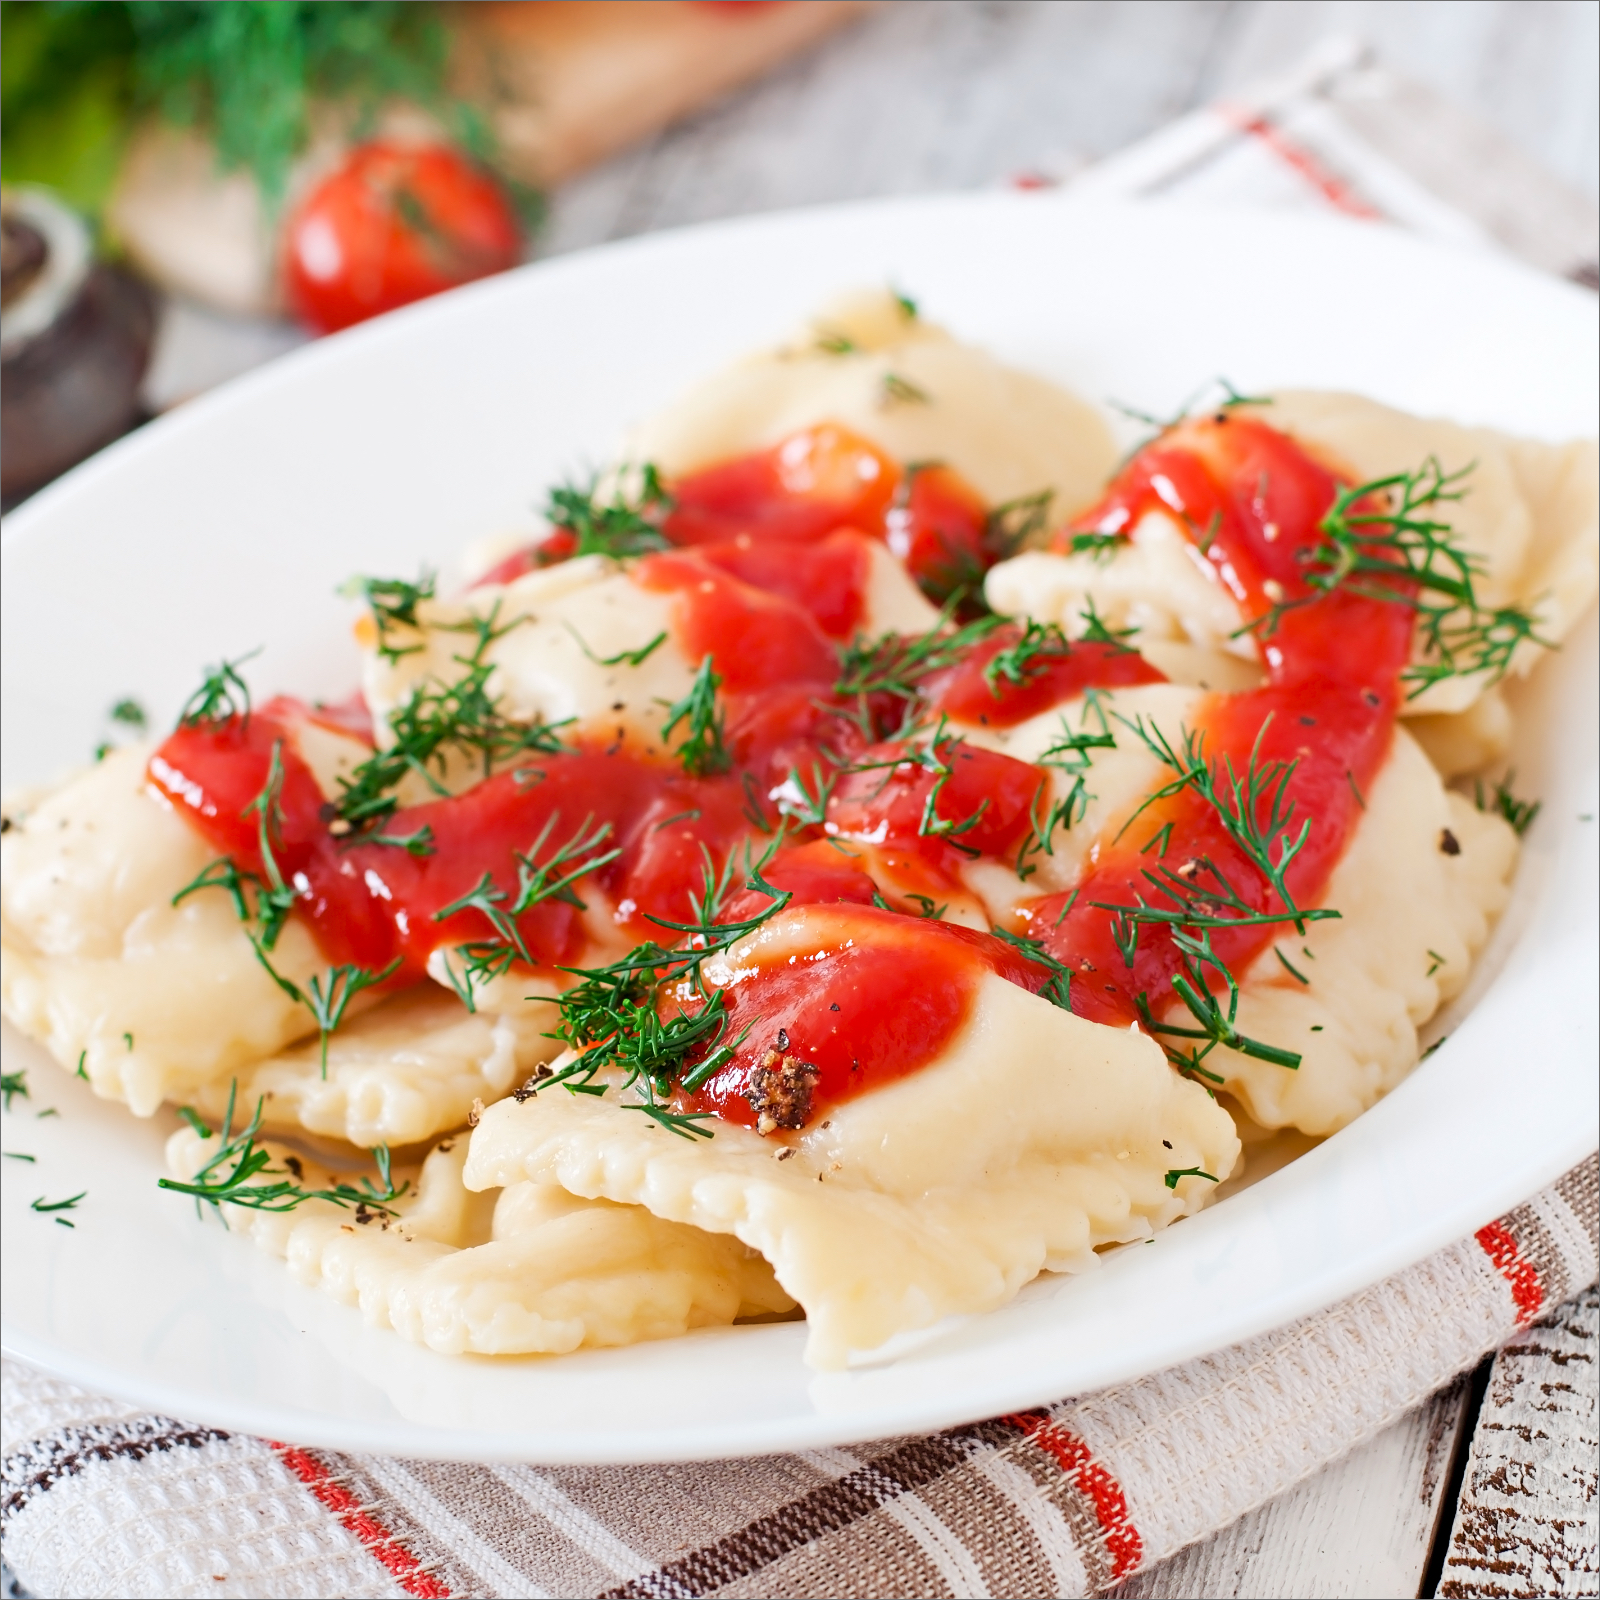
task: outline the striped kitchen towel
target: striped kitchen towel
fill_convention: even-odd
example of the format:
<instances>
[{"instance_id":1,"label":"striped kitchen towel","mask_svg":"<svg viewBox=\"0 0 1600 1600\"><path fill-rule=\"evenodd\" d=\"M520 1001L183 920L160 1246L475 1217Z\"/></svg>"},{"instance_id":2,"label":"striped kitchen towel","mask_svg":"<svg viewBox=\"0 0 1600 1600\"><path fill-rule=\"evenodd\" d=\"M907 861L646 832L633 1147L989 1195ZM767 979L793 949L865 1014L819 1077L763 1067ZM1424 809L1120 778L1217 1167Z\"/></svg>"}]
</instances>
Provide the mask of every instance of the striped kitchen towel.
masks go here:
<instances>
[{"instance_id":1,"label":"striped kitchen towel","mask_svg":"<svg viewBox=\"0 0 1600 1600\"><path fill-rule=\"evenodd\" d=\"M1224 1526L1371 1437L1501 1342L1596 1280L1600 1169L1593 1157L1543 1193L1454 1246L1338 1305L1248 1343L1100 1393L923 1437L760 1459L662 1466L579 1468L471 1465L350 1456L232 1434L137 1411L8 1362L4 1372L4 1499L0 1522L8 1561L31 1593L55 1596L934 1596L1083 1596L1102 1590Z\"/></svg>"}]
</instances>

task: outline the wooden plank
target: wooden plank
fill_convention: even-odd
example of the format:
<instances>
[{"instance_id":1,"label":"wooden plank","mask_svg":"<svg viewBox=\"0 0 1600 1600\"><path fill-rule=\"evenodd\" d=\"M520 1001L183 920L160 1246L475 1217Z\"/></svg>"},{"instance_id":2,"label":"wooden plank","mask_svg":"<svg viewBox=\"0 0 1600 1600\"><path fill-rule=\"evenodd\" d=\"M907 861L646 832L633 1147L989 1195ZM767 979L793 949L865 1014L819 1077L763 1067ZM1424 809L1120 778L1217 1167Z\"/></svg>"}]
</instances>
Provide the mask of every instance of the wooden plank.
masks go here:
<instances>
[{"instance_id":1,"label":"wooden plank","mask_svg":"<svg viewBox=\"0 0 1600 1600\"><path fill-rule=\"evenodd\" d=\"M1155 1600L1220 1597L1415 1597L1421 1586L1439 1515L1467 1386L1464 1378L1438 1394L1356 1450L1209 1539L1196 1544L1112 1591L1112 1596Z\"/></svg>"},{"instance_id":2,"label":"wooden plank","mask_svg":"<svg viewBox=\"0 0 1600 1600\"><path fill-rule=\"evenodd\" d=\"M1597 1459L1600 1455L1600 1302L1593 1288L1561 1308L1549 1322L1529 1329L1498 1352L1473 1437L1437 1595L1453 1597L1593 1596L1600 1592L1600 1507Z\"/></svg>"}]
</instances>

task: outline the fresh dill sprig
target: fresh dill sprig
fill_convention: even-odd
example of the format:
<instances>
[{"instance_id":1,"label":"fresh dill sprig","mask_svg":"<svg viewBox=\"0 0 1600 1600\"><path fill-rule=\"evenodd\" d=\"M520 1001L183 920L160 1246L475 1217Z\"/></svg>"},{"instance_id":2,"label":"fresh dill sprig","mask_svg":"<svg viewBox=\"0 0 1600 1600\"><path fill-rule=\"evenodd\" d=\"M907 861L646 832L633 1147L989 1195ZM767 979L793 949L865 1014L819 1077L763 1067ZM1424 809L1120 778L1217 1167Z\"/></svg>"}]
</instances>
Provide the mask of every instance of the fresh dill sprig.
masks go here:
<instances>
[{"instance_id":1,"label":"fresh dill sprig","mask_svg":"<svg viewBox=\"0 0 1600 1600\"><path fill-rule=\"evenodd\" d=\"M571 1092L605 1095L608 1084L595 1081L603 1069L621 1073L623 1090L634 1089L637 1099L624 1103L684 1137L711 1136L703 1114L673 1112L667 1103L677 1085L692 1093L733 1057L749 1029L730 1042L722 1040L728 1021L723 991L705 992L702 964L764 924L791 902L792 892L774 888L762 874L785 838L781 831L753 863L746 844L743 860L744 888L768 897L769 905L756 915L731 922L719 921L737 877L733 857L718 872L706 854L701 894L692 897L695 920L686 924L653 916L649 920L682 937L673 949L647 940L616 962L601 968L564 968L580 981L560 995L549 997L561 1012L561 1023L553 1035L578 1052L565 1067L539 1081L539 1090L559 1085ZM704 1052L691 1066L689 1057Z\"/></svg>"},{"instance_id":2,"label":"fresh dill sprig","mask_svg":"<svg viewBox=\"0 0 1600 1600\"><path fill-rule=\"evenodd\" d=\"M1135 654L1135 650L1126 642L1140 631L1135 626L1119 629L1111 629L1100 616L1091 595L1079 616L1085 626L1080 637L1082 642L1108 646L1118 654Z\"/></svg>"},{"instance_id":3,"label":"fresh dill sprig","mask_svg":"<svg viewBox=\"0 0 1600 1600\"><path fill-rule=\"evenodd\" d=\"M431 825L425 824L419 829L407 835L395 835L383 833L375 833L364 836L363 843L396 847L404 850L413 857L422 858L434 854L437 847Z\"/></svg>"},{"instance_id":4,"label":"fresh dill sprig","mask_svg":"<svg viewBox=\"0 0 1600 1600\"><path fill-rule=\"evenodd\" d=\"M1108 564L1129 541L1124 534L1089 530L1073 532L1067 536L1065 553L1069 555L1087 554L1097 565Z\"/></svg>"},{"instance_id":5,"label":"fresh dill sprig","mask_svg":"<svg viewBox=\"0 0 1600 1600\"><path fill-rule=\"evenodd\" d=\"M842 650L835 692L839 697L856 702L856 711L839 713L853 719L869 742L888 730L879 726L887 719L874 715L873 700L881 697L896 703L892 737L906 737L915 721L915 708L924 682L935 673L960 661L967 651L1005 622L993 615L981 617L955 628L950 624L958 601L947 601L936 624L921 635L884 634L870 641L858 639Z\"/></svg>"},{"instance_id":6,"label":"fresh dill sprig","mask_svg":"<svg viewBox=\"0 0 1600 1600\"><path fill-rule=\"evenodd\" d=\"M811 788L807 789L806 782L797 769L791 769L788 778L772 795L780 814L791 819L800 827L825 826L828 807L839 776L838 772L823 773L818 763L813 762L811 769Z\"/></svg>"},{"instance_id":7,"label":"fresh dill sprig","mask_svg":"<svg viewBox=\"0 0 1600 1600\"><path fill-rule=\"evenodd\" d=\"M495 664L487 657L491 646L518 622L498 625L499 603L485 616L476 615L450 628L473 636L469 652L452 658L464 671L450 683L431 679L418 686L388 720L391 742L341 778L331 831L340 834L380 825L400 804L395 790L413 773L439 798L450 794L443 781L452 755L472 757L485 779L497 768L529 754L555 755L566 749L557 732L565 723L518 722L506 717L488 686Z\"/></svg>"},{"instance_id":8,"label":"fresh dill sprig","mask_svg":"<svg viewBox=\"0 0 1600 1600\"><path fill-rule=\"evenodd\" d=\"M248 720L251 708L250 690L236 669L260 653L260 648L232 661L224 660L215 668L208 669L201 687L191 695L180 713L178 721L180 727L192 727L207 724L218 724L237 718Z\"/></svg>"},{"instance_id":9,"label":"fresh dill sprig","mask_svg":"<svg viewBox=\"0 0 1600 1600\"><path fill-rule=\"evenodd\" d=\"M38 1197L31 1202L30 1207L34 1212L46 1215L51 1215L58 1224L70 1228L76 1227L74 1223L59 1213L75 1209L86 1197L88 1191L84 1190L75 1195L59 1201L49 1201L43 1196Z\"/></svg>"},{"instance_id":10,"label":"fresh dill sprig","mask_svg":"<svg viewBox=\"0 0 1600 1600\"><path fill-rule=\"evenodd\" d=\"M325 1081L327 1074L329 1038L341 1024L350 1001L363 990L382 984L401 966L401 957L396 956L380 972L354 964L341 964L309 979L299 997L316 1020L320 1036L320 1074Z\"/></svg>"},{"instance_id":11,"label":"fresh dill sprig","mask_svg":"<svg viewBox=\"0 0 1600 1600\"><path fill-rule=\"evenodd\" d=\"M1017 935L997 926L992 929L994 935L1013 947L1027 960L1046 969L1049 977L1040 991L1041 995L1063 1010L1071 1011L1070 988L1073 970L1049 953L1040 940Z\"/></svg>"},{"instance_id":12,"label":"fresh dill sprig","mask_svg":"<svg viewBox=\"0 0 1600 1600\"><path fill-rule=\"evenodd\" d=\"M311 978L303 987L275 968L270 957L300 893L286 880L276 855L282 841L282 740L274 742L264 787L240 815L257 817L257 846L264 876L241 869L231 857L216 858L171 898L175 907L192 894L208 889L222 889L229 895L257 959L279 989L293 1002L307 1007L320 1032L321 1075L326 1079L328 1038L341 1024L350 1001L363 990L385 982L402 964L398 955L380 972L354 964L341 964Z\"/></svg>"},{"instance_id":13,"label":"fresh dill sprig","mask_svg":"<svg viewBox=\"0 0 1600 1600\"><path fill-rule=\"evenodd\" d=\"M909 380L892 372L884 372L880 386L880 405L886 406L899 403L930 404L932 398L926 390Z\"/></svg>"},{"instance_id":14,"label":"fresh dill sprig","mask_svg":"<svg viewBox=\"0 0 1600 1600\"><path fill-rule=\"evenodd\" d=\"M433 920L442 921L463 910L476 909L491 923L493 937L457 945L454 951L463 964L459 972L446 952L442 957L447 978L469 1011L476 1012L476 987L492 981L508 972L516 960L534 966L516 919L540 903L557 899L584 911L587 907L574 888L578 880L620 857L622 848L600 849L612 834L611 823L595 824L592 814L543 863L536 860L559 820L559 813L551 814L527 853L517 852L518 884L515 897L498 888L487 871L473 890L433 914Z\"/></svg>"},{"instance_id":15,"label":"fresh dill sprig","mask_svg":"<svg viewBox=\"0 0 1600 1600\"><path fill-rule=\"evenodd\" d=\"M1542 809L1542 801L1525 801L1517 798L1511 789L1516 775L1513 769L1496 783L1492 791L1486 793L1481 779L1475 781L1474 802L1478 810L1490 814L1497 815L1507 822L1519 837L1525 834Z\"/></svg>"},{"instance_id":16,"label":"fresh dill sprig","mask_svg":"<svg viewBox=\"0 0 1600 1600\"><path fill-rule=\"evenodd\" d=\"M641 666L650 655L666 641L669 635L666 629L660 632L643 646L635 650L622 650L609 657L596 656L575 628L570 623L566 626L585 655L598 665L610 667L624 664L635 667Z\"/></svg>"},{"instance_id":17,"label":"fresh dill sprig","mask_svg":"<svg viewBox=\"0 0 1600 1600\"><path fill-rule=\"evenodd\" d=\"M1270 713L1261 724L1243 774L1236 773L1230 755L1214 763L1205 755L1203 735L1181 727L1178 746L1140 715L1131 721L1117 713L1118 719L1177 777L1148 795L1115 836L1119 838L1149 806L1189 788L1214 811L1229 838L1263 875L1284 909L1283 917L1304 934L1304 922L1318 915L1298 908L1285 880L1288 869L1309 838L1312 819L1306 818L1292 838L1290 831L1297 807L1287 793L1299 760L1262 763L1259 749L1273 718Z\"/></svg>"},{"instance_id":18,"label":"fresh dill sprig","mask_svg":"<svg viewBox=\"0 0 1600 1600\"><path fill-rule=\"evenodd\" d=\"M687 734L676 752L686 772L693 777L704 777L727 772L733 764L725 743L725 717L716 695L723 679L714 671L712 654L707 653L703 658L688 693L680 701L666 706L669 714L661 729L662 740L669 740L680 723L687 722Z\"/></svg>"},{"instance_id":19,"label":"fresh dill sprig","mask_svg":"<svg viewBox=\"0 0 1600 1600\"><path fill-rule=\"evenodd\" d=\"M339 593L365 601L377 631L376 652L392 665L407 655L421 653L426 647L421 639L398 645L393 642L396 633L403 637L420 635L424 625L418 614L418 604L436 598L436 574L424 569L415 582L394 578L354 577L341 587Z\"/></svg>"},{"instance_id":20,"label":"fresh dill sprig","mask_svg":"<svg viewBox=\"0 0 1600 1600\"><path fill-rule=\"evenodd\" d=\"M240 815L257 817L258 849L265 874L265 881L258 879L255 915L258 926L257 938L262 949L272 950L298 897L298 891L286 881L276 859L275 842L280 843L282 818L281 793L284 777L281 739L273 743L267 778L263 788ZM236 892L236 907L240 897Z\"/></svg>"},{"instance_id":21,"label":"fresh dill sprig","mask_svg":"<svg viewBox=\"0 0 1600 1600\"><path fill-rule=\"evenodd\" d=\"M1089 797L1082 774L1076 774L1066 796L1052 799L1049 784L1041 784L1030 806L1029 830L1019 845L1014 863L1017 876L1024 882L1038 870L1038 862L1029 860L1034 855L1054 855L1053 840L1057 832L1069 832L1086 814Z\"/></svg>"},{"instance_id":22,"label":"fresh dill sprig","mask_svg":"<svg viewBox=\"0 0 1600 1600\"><path fill-rule=\"evenodd\" d=\"M1009 559L1031 543L1048 525L1050 507L1054 497L1054 489L1046 488L1027 495L1018 497L995 506L989 513L986 521L983 541L985 550L996 561Z\"/></svg>"},{"instance_id":23,"label":"fresh dill sprig","mask_svg":"<svg viewBox=\"0 0 1600 1600\"><path fill-rule=\"evenodd\" d=\"M1271 636L1284 613L1341 588L1370 599L1410 606L1416 613L1420 656L1401 672L1412 700L1438 682L1457 676L1482 673L1491 685L1504 677L1518 649L1526 643L1555 648L1538 634L1538 618L1522 607L1484 605L1476 588L1485 571L1481 559L1457 540L1452 524L1439 517L1440 508L1464 499L1474 463L1450 473L1431 455L1420 468L1340 490L1318 527L1319 541L1298 555L1311 596L1277 604L1240 630Z\"/></svg>"},{"instance_id":24,"label":"fresh dill sprig","mask_svg":"<svg viewBox=\"0 0 1600 1600\"><path fill-rule=\"evenodd\" d=\"M620 487L607 505L596 502L597 481L593 479L585 489L571 484L551 490L544 514L553 527L569 532L576 540L573 557L597 554L620 560L666 549L670 543L660 526L676 502L666 489L654 464L641 467L639 492L631 498Z\"/></svg>"},{"instance_id":25,"label":"fresh dill sprig","mask_svg":"<svg viewBox=\"0 0 1600 1600\"><path fill-rule=\"evenodd\" d=\"M1172 937L1183 967L1172 979L1172 987L1199 1026L1192 1028L1156 1021L1146 995L1136 995L1135 1003L1146 1031L1155 1036L1174 1064L1185 1073L1223 1081L1200 1065L1218 1045L1293 1070L1301 1065L1302 1055L1249 1037L1235 1027L1241 989L1231 970L1212 947L1212 927L1208 926L1195 933L1174 927ZM1207 968L1221 978L1228 998L1225 1009L1205 975ZM1163 1041L1170 1038L1197 1041L1186 1050L1167 1046Z\"/></svg>"},{"instance_id":26,"label":"fresh dill sprig","mask_svg":"<svg viewBox=\"0 0 1600 1600\"><path fill-rule=\"evenodd\" d=\"M306 1189L298 1181L296 1157L287 1158L291 1165L273 1166L271 1153L257 1142L265 1099L258 1099L253 1118L237 1133L232 1132L237 1082L231 1088L218 1151L189 1182L160 1178L159 1187L189 1195L218 1209L224 1202L258 1211L287 1212L310 1200L323 1200L346 1209L355 1208L359 1220L367 1213L395 1214L393 1203L409 1189L409 1182L396 1186L392 1178L390 1152L386 1145L378 1145L373 1153L382 1187L363 1177L358 1184L339 1182L328 1188Z\"/></svg>"},{"instance_id":27,"label":"fresh dill sprig","mask_svg":"<svg viewBox=\"0 0 1600 1600\"><path fill-rule=\"evenodd\" d=\"M5 1109L9 1110L13 1099L19 1096L25 1099L32 1098L26 1081L26 1069L20 1069L16 1071L0 1074L0 1095L3 1099Z\"/></svg>"},{"instance_id":28,"label":"fresh dill sprig","mask_svg":"<svg viewBox=\"0 0 1600 1600\"><path fill-rule=\"evenodd\" d=\"M1058 624L1027 618L1019 639L994 655L984 668L984 677L992 695L1001 698L1001 679L1016 687L1024 687L1040 675L1052 661L1063 660L1070 656L1071 644Z\"/></svg>"}]
</instances>

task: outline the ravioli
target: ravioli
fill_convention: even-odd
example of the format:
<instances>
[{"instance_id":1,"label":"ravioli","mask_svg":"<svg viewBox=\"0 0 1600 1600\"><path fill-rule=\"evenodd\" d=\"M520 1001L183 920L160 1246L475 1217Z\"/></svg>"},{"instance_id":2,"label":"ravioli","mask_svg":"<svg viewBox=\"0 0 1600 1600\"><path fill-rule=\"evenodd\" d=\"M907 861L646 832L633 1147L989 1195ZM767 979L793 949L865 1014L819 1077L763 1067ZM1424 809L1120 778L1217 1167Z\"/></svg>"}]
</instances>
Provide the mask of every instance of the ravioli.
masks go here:
<instances>
[{"instance_id":1,"label":"ravioli","mask_svg":"<svg viewBox=\"0 0 1600 1600\"><path fill-rule=\"evenodd\" d=\"M1093 499L1118 455L1105 423L1090 405L1043 379L1003 364L920 318L889 292L849 295L818 315L794 342L745 358L702 383L633 434L623 459L654 464L672 477L775 444L802 429L824 422L841 423L901 463L938 461L953 468L993 506L1051 490L1054 515L1065 516Z\"/></svg>"},{"instance_id":2,"label":"ravioli","mask_svg":"<svg viewBox=\"0 0 1600 1600\"><path fill-rule=\"evenodd\" d=\"M368 1321L442 1353L499 1356L565 1353L579 1348L628 1344L793 1309L765 1262L735 1240L664 1221L639 1208L579 1200L555 1186L516 1182L497 1193L469 1193L460 1181L467 1141L458 1139L438 1145L422 1165L415 1192L394 1203L392 1217L373 1207L348 1208L313 1198L284 1213L227 1205L228 1225L269 1252L284 1257L295 1279L359 1307ZM260 1185L289 1177L307 1189L329 1188L334 1175L282 1146L266 1143L274 1170L255 1180ZM189 1182L215 1153L216 1145L186 1127L172 1136L166 1153L171 1176Z\"/></svg>"},{"instance_id":3,"label":"ravioli","mask_svg":"<svg viewBox=\"0 0 1600 1600\"><path fill-rule=\"evenodd\" d=\"M214 1081L192 1099L205 1116L222 1117L235 1081L239 1106L252 1107L261 1101L265 1126L299 1129L364 1147L414 1145L467 1124L475 1102L499 1099L560 1048L547 1034L559 1020L555 1005L544 1003L501 1012L469 1012L454 994L429 984L396 993L339 1028L327 1041L325 1071L322 1051L316 1039L251 1064L226 1082Z\"/></svg>"},{"instance_id":4,"label":"ravioli","mask_svg":"<svg viewBox=\"0 0 1600 1600\"><path fill-rule=\"evenodd\" d=\"M1443 508L1459 543L1480 565L1479 598L1485 606L1522 606L1538 618L1540 638L1557 644L1594 600L1600 568L1600 514L1597 510L1596 444L1585 439L1558 446L1411 416L1355 395L1287 390L1250 414L1298 439L1311 453L1359 483L1410 472L1432 457L1449 473L1472 467L1462 482L1463 498ZM1144 516L1109 556L1103 551L1063 554L1030 550L991 569L985 591L997 611L1059 623L1071 634L1083 630L1082 614L1091 599L1107 625L1139 629L1141 645L1180 641L1253 661L1257 648L1237 605L1174 517L1155 511ZM1465 712L1493 687L1482 672L1448 677L1407 701L1404 714L1437 716ZM1472 730L1478 761L1490 759L1505 745L1501 728L1482 725ZM1510 665L1514 674L1525 674L1541 653L1537 644L1524 643Z\"/></svg>"},{"instance_id":5,"label":"ravioli","mask_svg":"<svg viewBox=\"0 0 1600 1600\"><path fill-rule=\"evenodd\" d=\"M1204 1062L1263 1126L1327 1135L1346 1125L1409 1074L1418 1060L1417 1032L1462 986L1507 898L1518 855L1517 837L1504 821L1450 792L1407 729L1397 726L1390 752L1348 846L1319 902L1341 915L1308 923L1305 936L1287 930L1242 973L1238 1027L1247 1035L1300 1053L1304 1059L1294 1071L1219 1047ZM1069 703L1006 731L968 730L968 736L1023 760L1035 760L1066 736L1109 731L1116 747L1092 750L1082 773L1083 809L1072 826L1054 834L1050 853L1036 853L1027 883L991 863L975 864L965 874L998 921L1026 894L1070 889L1140 801L1171 775L1129 727L1139 720L1176 743L1205 701L1201 692L1169 684L1114 690ZM1080 778L1051 769L1052 801L1064 799ZM1182 1024L1190 1020L1180 1003L1161 1019Z\"/></svg>"},{"instance_id":6,"label":"ravioli","mask_svg":"<svg viewBox=\"0 0 1600 1600\"><path fill-rule=\"evenodd\" d=\"M1418 1031L1463 985L1506 900L1518 853L1518 838L1504 821L1446 789L1418 745L1397 727L1392 753L1367 799L1367 809L1321 899L1341 917L1308 923L1304 937L1288 928L1242 974L1238 1026L1244 1034L1301 1052L1301 1065L1293 1071L1219 1047L1205 1061L1260 1125L1326 1136L1345 1126L1411 1073L1418 1061ZM1187 1021L1181 1005L1168 1012L1167 1021Z\"/></svg>"},{"instance_id":7,"label":"ravioli","mask_svg":"<svg viewBox=\"0 0 1600 1600\"><path fill-rule=\"evenodd\" d=\"M171 903L215 855L205 842L143 780L151 749L140 745L115 752L14 818L1 843L0 901L4 946L0 993L6 1017L46 1046L63 1068L83 1070L99 1095L127 1102L137 1115L148 1116L166 1099L185 1100L313 1031L308 1012L287 997L261 966L226 894L212 890ZM293 919L283 929L273 961L293 981L303 982L325 965L309 932Z\"/></svg>"},{"instance_id":8,"label":"ravioli","mask_svg":"<svg viewBox=\"0 0 1600 1600\"><path fill-rule=\"evenodd\" d=\"M1042 1270L1077 1271L1092 1266L1097 1247L1144 1238L1203 1206L1214 1184L1232 1170L1240 1149L1231 1120L1202 1087L1178 1077L1150 1037L1086 1022L992 973L982 980L966 1023L937 1060L900 1079L836 1104L792 1140L776 1144L750 1129L720 1121L711 1140L676 1138L608 1093L603 1099L555 1087L489 1108L473 1134L464 1181L477 1190L528 1180L558 1184L577 1196L643 1206L662 1219L737 1238L762 1254L808 1316L807 1361L833 1369L901 1334L1002 1305ZM737 984L742 969L827 943L827 911L784 912L707 976Z\"/></svg>"},{"instance_id":9,"label":"ravioli","mask_svg":"<svg viewBox=\"0 0 1600 1600\"><path fill-rule=\"evenodd\" d=\"M63 1068L82 1069L97 1092L148 1116L164 1101L191 1103L220 1116L236 1080L242 1105L265 1095L265 1121L367 1145L417 1143L464 1124L475 1100L496 1098L552 1053L553 1006L522 999L534 980L500 980L473 1016L451 992L428 986L382 1000L357 995L347 1019L328 1041L326 1074L313 1018L275 983L258 958L227 893L213 888L171 903L216 854L144 779L151 749L141 745L117 751L15 816L2 841L0 1000L7 1018L46 1046ZM291 917L271 954L275 968L301 987L329 966L306 926ZM297 744L325 785L365 746L309 724L297 729Z\"/></svg>"},{"instance_id":10,"label":"ravioli","mask_svg":"<svg viewBox=\"0 0 1600 1600\"><path fill-rule=\"evenodd\" d=\"M606 557L585 556L499 584L484 584L457 602L423 600L416 607L418 627L390 626L381 639L368 619L357 632L364 649L363 686L382 743L388 743L393 714L425 685L451 684L461 678L476 618L486 621L494 635L483 656L494 668L486 686L504 716L514 722L576 725L570 731L595 728L632 741L647 753L661 746L664 708L684 699L700 662L688 660L673 635L677 595L647 588ZM862 633L922 632L938 615L881 543L862 540L870 563L863 596ZM475 768L455 774L455 787L475 780Z\"/></svg>"}]
</instances>

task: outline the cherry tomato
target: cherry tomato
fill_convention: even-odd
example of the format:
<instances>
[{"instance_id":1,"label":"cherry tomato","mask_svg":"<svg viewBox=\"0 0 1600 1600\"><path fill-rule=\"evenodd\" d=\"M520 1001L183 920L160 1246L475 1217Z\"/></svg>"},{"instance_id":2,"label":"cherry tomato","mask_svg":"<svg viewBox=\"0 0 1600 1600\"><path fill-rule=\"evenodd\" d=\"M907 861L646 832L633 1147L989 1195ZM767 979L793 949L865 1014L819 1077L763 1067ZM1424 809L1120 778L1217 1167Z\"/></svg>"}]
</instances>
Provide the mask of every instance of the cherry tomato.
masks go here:
<instances>
[{"instance_id":1,"label":"cherry tomato","mask_svg":"<svg viewBox=\"0 0 1600 1600\"><path fill-rule=\"evenodd\" d=\"M479 167L448 147L374 142L353 149L342 166L309 193L294 212L287 227L285 274L289 298L298 315L321 332L331 332L457 285L512 267L520 260L521 244L515 214L498 184Z\"/></svg>"}]
</instances>

